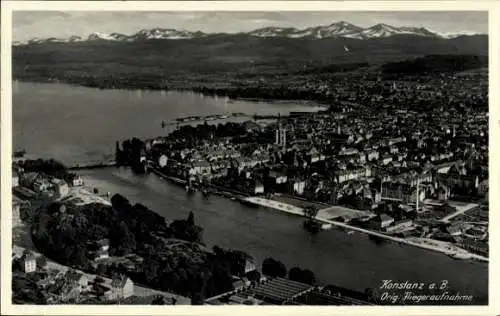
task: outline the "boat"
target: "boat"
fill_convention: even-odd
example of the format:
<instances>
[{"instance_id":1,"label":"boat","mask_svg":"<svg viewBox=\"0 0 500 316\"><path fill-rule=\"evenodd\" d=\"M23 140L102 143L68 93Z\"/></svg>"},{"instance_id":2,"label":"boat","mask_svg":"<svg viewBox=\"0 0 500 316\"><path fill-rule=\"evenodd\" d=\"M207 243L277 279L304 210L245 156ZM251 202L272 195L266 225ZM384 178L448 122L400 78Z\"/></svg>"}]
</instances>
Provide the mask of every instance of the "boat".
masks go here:
<instances>
[{"instance_id":1,"label":"boat","mask_svg":"<svg viewBox=\"0 0 500 316\"><path fill-rule=\"evenodd\" d=\"M321 226L321 230L327 230L332 228L334 226L330 223L323 223Z\"/></svg>"}]
</instances>

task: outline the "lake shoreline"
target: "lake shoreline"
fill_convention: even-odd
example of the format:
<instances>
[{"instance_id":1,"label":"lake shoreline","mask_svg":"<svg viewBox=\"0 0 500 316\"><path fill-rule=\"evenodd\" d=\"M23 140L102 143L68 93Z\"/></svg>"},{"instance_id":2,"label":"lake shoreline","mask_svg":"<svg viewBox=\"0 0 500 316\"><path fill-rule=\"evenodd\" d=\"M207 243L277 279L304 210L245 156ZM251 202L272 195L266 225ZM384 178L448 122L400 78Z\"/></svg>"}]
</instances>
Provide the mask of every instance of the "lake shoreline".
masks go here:
<instances>
[{"instance_id":1,"label":"lake shoreline","mask_svg":"<svg viewBox=\"0 0 500 316\"><path fill-rule=\"evenodd\" d=\"M281 97L268 91L262 90L258 91L256 97L255 93L246 93L238 88L207 88L206 90L197 87L206 83L199 82L192 80L195 86L183 85L175 85L171 88L159 86L145 85L133 85L120 83L116 85L97 84L89 83L76 82L72 80L63 80L48 78L24 78L14 77L12 80L25 83L61 84L65 84L77 87L81 87L102 90L116 90L169 92L167 91L178 92L189 92L198 93L208 97L229 97L230 100L255 102L280 103L292 102L301 103L306 106L310 103L327 106L332 100L326 97L316 95L312 90L303 92L312 94L308 97L296 98ZM259 89L252 86L248 86L241 89Z\"/></svg>"}]
</instances>

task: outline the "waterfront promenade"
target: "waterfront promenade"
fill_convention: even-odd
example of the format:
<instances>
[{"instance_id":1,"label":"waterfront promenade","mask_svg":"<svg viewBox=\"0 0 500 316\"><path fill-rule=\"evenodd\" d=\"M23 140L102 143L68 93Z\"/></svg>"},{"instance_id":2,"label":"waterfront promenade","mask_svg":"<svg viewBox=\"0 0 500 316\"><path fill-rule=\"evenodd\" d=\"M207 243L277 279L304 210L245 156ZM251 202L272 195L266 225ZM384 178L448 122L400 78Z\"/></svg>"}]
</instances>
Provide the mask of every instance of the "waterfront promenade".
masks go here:
<instances>
[{"instance_id":1,"label":"waterfront promenade","mask_svg":"<svg viewBox=\"0 0 500 316\"><path fill-rule=\"evenodd\" d=\"M489 262L489 259L483 256L471 253L465 250L448 243L431 240L423 238L417 238L405 239L387 235L376 231L365 229L325 218L320 215L315 219L323 223L329 224L346 229L370 235L388 240L399 243L439 252L449 255L463 255L472 259L487 262ZM297 207L277 201L256 197L243 198L244 201L272 209L300 216L305 217L302 208Z\"/></svg>"}]
</instances>

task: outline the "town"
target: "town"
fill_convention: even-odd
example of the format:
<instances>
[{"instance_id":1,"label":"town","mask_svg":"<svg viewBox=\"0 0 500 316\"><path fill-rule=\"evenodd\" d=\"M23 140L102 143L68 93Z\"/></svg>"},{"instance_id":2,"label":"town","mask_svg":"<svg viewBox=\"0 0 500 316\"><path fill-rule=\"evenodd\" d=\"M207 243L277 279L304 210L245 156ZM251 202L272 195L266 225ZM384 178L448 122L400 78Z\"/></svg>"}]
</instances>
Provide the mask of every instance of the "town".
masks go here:
<instances>
[{"instance_id":1,"label":"town","mask_svg":"<svg viewBox=\"0 0 500 316\"><path fill-rule=\"evenodd\" d=\"M488 115L487 72L480 70L462 72L400 76L396 79L385 76L353 76L346 80L318 77L317 81L300 84L309 91L316 89L320 94L330 96L326 110L312 113L293 112L264 117L256 116L244 122L232 122L232 115L211 115L230 120L218 124L183 122L170 135L141 140L136 138L116 143L116 162L100 164L101 168L128 167L138 173L152 173L186 187L186 194L220 195L250 205L303 216L305 229L316 235L327 229L343 229L347 234L367 232L375 242L395 241L442 252L456 259L488 261ZM198 226L192 213L185 219L165 219L139 203L134 205L118 193L112 196L95 188L86 187L84 178L56 161L32 160L15 157L13 167L13 223L14 229L13 288L14 300L20 303L54 304L71 302L82 304L174 304L315 305L348 305L379 304L371 289L358 292L316 280L313 272L296 267L288 269L279 261L267 257L259 268L245 251L205 247L202 236L203 227Z\"/></svg>"},{"instance_id":2,"label":"town","mask_svg":"<svg viewBox=\"0 0 500 316\"><path fill-rule=\"evenodd\" d=\"M485 73L475 71L449 75L445 74L432 78L425 76L427 83L419 75L400 80L381 81L377 77L371 82L359 82L359 88L349 87L349 101L337 101L327 110L311 114L300 112L277 118L275 122L252 120L241 124L231 123L180 127L169 136L123 144L124 152L141 167L146 162L153 171L186 185L188 192L198 186L204 194L214 190L237 197L243 201L326 220L333 220L407 239L422 244L432 245L457 258L467 258L472 253L484 258L488 256L488 134L487 87L484 83Z\"/></svg>"}]
</instances>

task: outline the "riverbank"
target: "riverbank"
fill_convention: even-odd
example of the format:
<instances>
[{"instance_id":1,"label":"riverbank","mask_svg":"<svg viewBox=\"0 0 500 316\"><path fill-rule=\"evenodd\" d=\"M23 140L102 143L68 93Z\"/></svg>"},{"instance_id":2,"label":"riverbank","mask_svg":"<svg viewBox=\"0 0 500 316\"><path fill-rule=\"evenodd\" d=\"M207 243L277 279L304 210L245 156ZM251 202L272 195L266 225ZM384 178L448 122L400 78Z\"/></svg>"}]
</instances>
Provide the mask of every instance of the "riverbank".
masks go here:
<instances>
[{"instance_id":1,"label":"riverbank","mask_svg":"<svg viewBox=\"0 0 500 316\"><path fill-rule=\"evenodd\" d=\"M435 240L420 238L398 238L374 231L365 229L325 218L318 212L317 220L325 224L328 224L345 229L362 233L398 243L418 247L429 250L440 252L455 258L472 259L485 262L489 262L489 258L472 253L448 243ZM250 203L251 203L271 209L299 216L306 218L302 208L276 201L255 197L249 197L243 200Z\"/></svg>"},{"instance_id":2,"label":"riverbank","mask_svg":"<svg viewBox=\"0 0 500 316\"><path fill-rule=\"evenodd\" d=\"M226 249L240 249L252 254L255 258L255 265L260 267L265 259L271 257L284 263L287 268L297 267L314 271L317 280L322 283L333 284L363 292L367 287L377 290L384 279L401 280L418 280L425 282L446 279L450 281L450 289L462 293L468 293L478 298L475 304L487 304L488 290L488 263L461 260L455 260L438 252L391 242L376 243L364 233L347 233L345 229L339 229L334 227L314 236L302 229L303 220L301 216L268 210L257 205L252 206L241 203L236 200L213 194L208 198L201 193L187 194L183 186L166 181L153 173L147 176L134 174L131 170L123 168L89 170L79 172L89 185L103 192L119 193L137 203L143 204L166 218L185 218L191 210L194 214L198 224L204 227L203 238L209 248L217 245Z\"/></svg>"},{"instance_id":3,"label":"riverbank","mask_svg":"<svg viewBox=\"0 0 500 316\"><path fill-rule=\"evenodd\" d=\"M209 188L213 189L207 193L212 194L235 200L243 201L245 197L248 197L248 194L239 191L228 189L230 188L225 188L211 184L210 183ZM155 168L149 168L149 170L162 179L170 182L174 184L182 186L186 186L187 181L179 178L167 175Z\"/></svg>"},{"instance_id":4,"label":"riverbank","mask_svg":"<svg viewBox=\"0 0 500 316\"><path fill-rule=\"evenodd\" d=\"M340 213L334 209L335 207L330 206L319 210L316 219L322 223L325 228L333 226L351 231L355 231L372 236L402 244L442 253L456 259L470 259L485 262L489 262L489 258L469 252L450 243L424 238L399 238L382 233L354 226L333 220L333 214L346 217L348 219L354 218L363 215L375 215L360 211L355 214L346 215L346 208L341 208ZM280 201L249 196L244 194L234 194L233 192L221 191L219 195L237 200L242 203L248 205L255 205L295 215L306 218L303 208ZM153 168L154 173L164 179L178 184L185 185L187 181L177 178L167 176Z\"/></svg>"}]
</instances>

